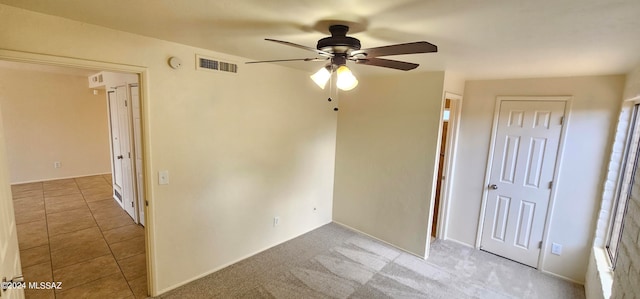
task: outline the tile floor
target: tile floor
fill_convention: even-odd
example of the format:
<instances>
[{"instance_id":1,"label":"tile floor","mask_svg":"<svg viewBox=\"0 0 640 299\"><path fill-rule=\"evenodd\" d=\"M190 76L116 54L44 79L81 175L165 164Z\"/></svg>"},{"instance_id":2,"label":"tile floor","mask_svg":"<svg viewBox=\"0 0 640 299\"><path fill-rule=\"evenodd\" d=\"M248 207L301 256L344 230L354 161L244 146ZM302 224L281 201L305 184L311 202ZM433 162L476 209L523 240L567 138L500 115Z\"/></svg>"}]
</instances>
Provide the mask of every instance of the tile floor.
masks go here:
<instances>
[{"instance_id":1,"label":"tile floor","mask_svg":"<svg viewBox=\"0 0 640 299\"><path fill-rule=\"evenodd\" d=\"M24 290L27 298L146 298L146 266L144 228L134 223L127 213L111 198L111 175L100 175L77 178L15 185L12 188L23 274L26 281L39 282L62 281L62 290Z\"/></svg>"}]
</instances>

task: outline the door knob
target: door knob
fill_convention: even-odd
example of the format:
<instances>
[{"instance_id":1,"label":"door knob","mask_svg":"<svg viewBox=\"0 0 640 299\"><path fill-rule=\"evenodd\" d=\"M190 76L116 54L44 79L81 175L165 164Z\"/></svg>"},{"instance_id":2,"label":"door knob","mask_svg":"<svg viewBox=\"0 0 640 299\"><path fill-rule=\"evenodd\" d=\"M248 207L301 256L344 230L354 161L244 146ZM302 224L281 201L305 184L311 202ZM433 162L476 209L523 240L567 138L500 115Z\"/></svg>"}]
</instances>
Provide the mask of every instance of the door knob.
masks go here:
<instances>
[{"instance_id":1,"label":"door knob","mask_svg":"<svg viewBox=\"0 0 640 299\"><path fill-rule=\"evenodd\" d=\"M494 190L498 189L498 186L495 184L491 184L490 183L489 188Z\"/></svg>"},{"instance_id":2,"label":"door knob","mask_svg":"<svg viewBox=\"0 0 640 299\"><path fill-rule=\"evenodd\" d=\"M117 155L117 159L123 159L123 155L119 155L118 157Z\"/></svg>"}]
</instances>

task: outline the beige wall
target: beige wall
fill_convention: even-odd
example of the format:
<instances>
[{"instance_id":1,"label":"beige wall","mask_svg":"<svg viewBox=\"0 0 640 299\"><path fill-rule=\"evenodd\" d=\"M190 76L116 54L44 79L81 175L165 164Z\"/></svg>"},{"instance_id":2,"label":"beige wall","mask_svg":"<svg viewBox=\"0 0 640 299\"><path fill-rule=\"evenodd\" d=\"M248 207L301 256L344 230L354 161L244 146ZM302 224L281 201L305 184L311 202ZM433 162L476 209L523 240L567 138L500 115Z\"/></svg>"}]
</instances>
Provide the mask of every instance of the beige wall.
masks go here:
<instances>
[{"instance_id":1,"label":"beige wall","mask_svg":"<svg viewBox=\"0 0 640 299\"><path fill-rule=\"evenodd\" d=\"M88 87L87 78L82 76L13 69L0 69L0 105L2 109L7 145L7 152L11 183L17 183L107 173L111 172L106 98L103 93L98 96L93 95ZM61 168L54 168L54 161L61 161Z\"/></svg>"},{"instance_id":2,"label":"beige wall","mask_svg":"<svg viewBox=\"0 0 640 299\"><path fill-rule=\"evenodd\" d=\"M242 58L104 28L0 5L0 48L140 66L147 68L147 81L143 83L147 147L145 152L149 162L149 219L151 256L154 267L151 276L154 294L163 292L272 246L309 231L331 221L336 125L336 114L326 102L326 96L308 77L308 73L270 64L244 66ZM219 74L195 70L195 54L225 59L239 63L239 75ZM158 185L156 179L158 170L169 170L170 185ZM182 68L173 71L167 64L169 56L177 56L183 60ZM280 225L273 228L273 216L280 216Z\"/></svg>"},{"instance_id":3,"label":"beige wall","mask_svg":"<svg viewBox=\"0 0 640 299\"><path fill-rule=\"evenodd\" d=\"M562 164L557 185L557 193L547 243L556 242L563 245L563 255L559 256L548 254L551 248L542 248L547 253L542 270L580 282L584 280L602 188L614 126L620 106L625 76L596 76L586 77L507 80L466 81L454 182L449 222L448 238L471 245L475 245L482 195L496 96L537 96L570 95L574 97L567 124L568 128Z\"/></svg>"},{"instance_id":4,"label":"beige wall","mask_svg":"<svg viewBox=\"0 0 640 299\"><path fill-rule=\"evenodd\" d=\"M347 94L341 95L337 139L334 203L334 220L378 238L420 256L425 256L429 224L429 210L431 203L435 162L438 140L444 78L444 72L401 74L391 76L369 77L362 81L357 89Z\"/></svg>"}]
</instances>

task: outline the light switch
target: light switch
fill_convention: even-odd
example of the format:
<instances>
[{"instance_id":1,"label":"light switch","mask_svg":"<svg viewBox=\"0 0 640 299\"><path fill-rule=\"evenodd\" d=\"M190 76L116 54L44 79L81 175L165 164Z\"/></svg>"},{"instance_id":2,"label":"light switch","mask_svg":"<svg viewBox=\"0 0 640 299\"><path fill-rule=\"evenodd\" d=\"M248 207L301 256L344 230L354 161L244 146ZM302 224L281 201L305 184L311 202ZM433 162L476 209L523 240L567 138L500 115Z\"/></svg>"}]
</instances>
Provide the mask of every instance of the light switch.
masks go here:
<instances>
[{"instance_id":1,"label":"light switch","mask_svg":"<svg viewBox=\"0 0 640 299\"><path fill-rule=\"evenodd\" d=\"M168 170L163 170L158 172L158 182L160 185L164 185L169 184L169 174Z\"/></svg>"}]
</instances>

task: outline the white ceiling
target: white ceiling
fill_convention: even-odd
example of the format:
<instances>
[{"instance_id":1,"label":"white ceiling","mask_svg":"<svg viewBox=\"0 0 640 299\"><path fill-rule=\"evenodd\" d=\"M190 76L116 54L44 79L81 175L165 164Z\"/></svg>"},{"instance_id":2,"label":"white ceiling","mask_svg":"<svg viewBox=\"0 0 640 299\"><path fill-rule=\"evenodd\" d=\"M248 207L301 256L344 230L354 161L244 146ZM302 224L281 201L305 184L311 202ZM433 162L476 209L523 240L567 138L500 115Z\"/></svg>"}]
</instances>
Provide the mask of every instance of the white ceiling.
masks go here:
<instances>
[{"instance_id":1,"label":"white ceiling","mask_svg":"<svg viewBox=\"0 0 640 299\"><path fill-rule=\"evenodd\" d=\"M536 77L613 74L627 73L640 62L640 0L392 0L190 0L186 1L174 0L0 0L0 3L143 35L241 56L256 60L314 57L313 53L265 41L266 37L288 41L312 47L326 34L313 29L316 22L325 19L363 20L366 27L364 31L352 35L360 39L364 48L424 40L439 46L439 53L386 57L420 63L419 71L447 70L458 73L469 79ZM357 65L354 71L358 73L392 73L400 71ZM316 70L323 63L311 62L295 62L282 65L309 70Z\"/></svg>"}]
</instances>

